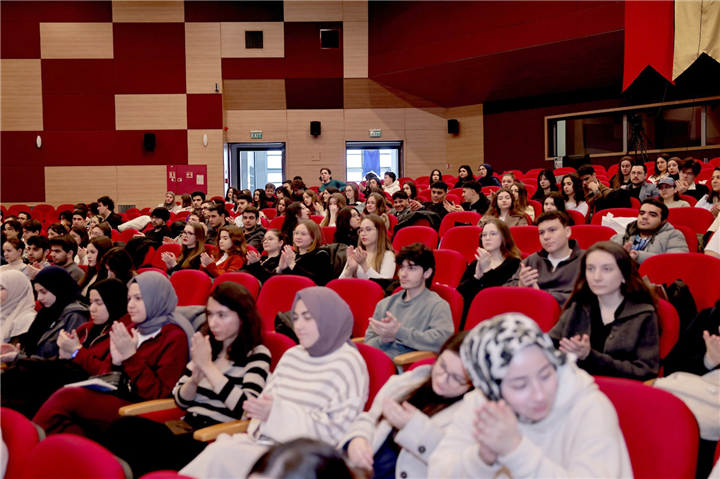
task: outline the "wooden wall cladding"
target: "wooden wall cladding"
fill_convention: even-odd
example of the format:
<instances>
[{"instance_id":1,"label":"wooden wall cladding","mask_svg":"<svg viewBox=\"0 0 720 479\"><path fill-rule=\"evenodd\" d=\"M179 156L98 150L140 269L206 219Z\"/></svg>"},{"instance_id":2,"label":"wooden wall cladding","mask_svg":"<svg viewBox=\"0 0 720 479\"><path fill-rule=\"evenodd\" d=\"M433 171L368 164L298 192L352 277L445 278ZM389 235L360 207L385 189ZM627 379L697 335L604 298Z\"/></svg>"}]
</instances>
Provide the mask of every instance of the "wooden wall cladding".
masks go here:
<instances>
[{"instance_id":1,"label":"wooden wall cladding","mask_svg":"<svg viewBox=\"0 0 720 479\"><path fill-rule=\"evenodd\" d=\"M405 157L405 175L413 177L428 175L432 169L437 168L444 172L447 171L453 173L452 164L450 170L447 170L446 152L444 142L446 130L434 129L436 130L405 130L405 137L404 153Z\"/></svg>"},{"instance_id":2,"label":"wooden wall cladding","mask_svg":"<svg viewBox=\"0 0 720 479\"><path fill-rule=\"evenodd\" d=\"M249 141L251 130L263 130L263 141L271 141L266 139L266 132L281 132L285 133L287 130L287 115L285 110L253 110L249 111L245 110L229 110L227 113L228 141L233 142L241 141L242 142ZM286 141L284 140L271 140L274 141Z\"/></svg>"},{"instance_id":3,"label":"wooden wall cladding","mask_svg":"<svg viewBox=\"0 0 720 479\"><path fill-rule=\"evenodd\" d=\"M56 59L113 58L113 23L40 23L41 59Z\"/></svg>"},{"instance_id":4,"label":"wooden wall cladding","mask_svg":"<svg viewBox=\"0 0 720 479\"><path fill-rule=\"evenodd\" d=\"M125 130L162 129L167 130L187 128L186 95L115 95L116 121L116 130Z\"/></svg>"},{"instance_id":5,"label":"wooden wall cladding","mask_svg":"<svg viewBox=\"0 0 720 479\"><path fill-rule=\"evenodd\" d=\"M400 131L405 129L405 116L404 109L398 108L390 108L386 109L367 109L345 110L345 130L353 130L384 129L383 134L387 131L395 130Z\"/></svg>"},{"instance_id":6,"label":"wooden wall cladding","mask_svg":"<svg viewBox=\"0 0 720 479\"><path fill-rule=\"evenodd\" d=\"M215 93L215 86L217 82L219 90L223 91L221 50L221 43L220 22L215 23L185 23L185 32L186 74L186 83L187 93Z\"/></svg>"},{"instance_id":7,"label":"wooden wall cladding","mask_svg":"<svg viewBox=\"0 0 720 479\"><path fill-rule=\"evenodd\" d=\"M114 199L118 199L117 178L117 166L83 166L81 167L45 167L45 186L46 190L45 201L52 204L73 203L80 201L91 202L102 196L107 195Z\"/></svg>"},{"instance_id":8,"label":"wooden wall cladding","mask_svg":"<svg viewBox=\"0 0 720 479\"><path fill-rule=\"evenodd\" d=\"M448 108L445 114L447 119L457 119L460 124L459 134L456 135L446 134L446 149L448 161L457 167L462 164L467 164L476 165L484 162L484 138L483 105L472 105L462 107Z\"/></svg>"},{"instance_id":9,"label":"wooden wall cladding","mask_svg":"<svg viewBox=\"0 0 720 479\"><path fill-rule=\"evenodd\" d=\"M287 107L286 100L285 79L264 79L260 80L224 80L224 93L223 97L225 110L285 110Z\"/></svg>"},{"instance_id":10,"label":"wooden wall cladding","mask_svg":"<svg viewBox=\"0 0 720 479\"><path fill-rule=\"evenodd\" d=\"M0 95L4 96L9 95L42 95L41 64L41 60L37 59L4 59L0 61Z\"/></svg>"},{"instance_id":11,"label":"wooden wall cladding","mask_svg":"<svg viewBox=\"0 0 720 479\"><path fill-rule=\"evenodd\" d=\"M319 184L319 171L321 167L328 167L334 173L333 177L339 179L345 179L345 144L343 131L323 131L322 135L315 137L311 136L308 131L301 131L288 131L288 136L286 148L287 156L289 160L287 164L287 177L291 178L297 175L302 176L309 185Z\"/></svg>"},{"instance_id":12,"label":"wooden wall cladding","mask_svg":"<svg viewBox=\"0 0 720 479\"><path fill-rule=\"evenodd\" d=\"M344 78L368 78L368 50L369 46L368 35L368 22L343 22L343 44L344 54L343 58L344 64Z\"/></svg>"},{"instance_id":13,"label":"wooden wall cladding","mask_svg":"<svg viewBox=\"0 0 720 479\"><path fill-rule=\"evenodd\" d=\"M321 121L321 130L323 134L327 131L345 131L344 116L344 111L340 109L334 110L287 110L287 127L288 131L306 131L309 135L310 125L310 121Z\"/></svg>"},{"instance_id":14,"label":"wooden wall cladding","mask_svg":"<svg viewBox=\"0 0 720 479\"><path fill-rule=\"evenodd\" d=\"M285 53L284 28L284 22L234 22L236 23L221 22L222 54L222 58L259 58L284 57ZM263 31L263 49L245 49L245 31Z\"/></svg>"},{"instance_id":15,"label":"wooden wall cladding","mask_svg":"<svg viewBox=\"0 0 720 479\"><path fill-rule=\"evenodd\" d=\"M188 164L198 165L210 165L218 163L222 165L223 161L223 130L187 130L188 152ZM208 146L203 146L203 136L208 135Z\"/></svg>"},{"instance_id":16,"label":"wooden wall cladding","mask_svg":"<svg viewBox=\"0 0 720 479\"><path fill-rule=\"evenodd\" d=\"M166 165L138 165L134 166L118 166L116 171L117 187L117 196L113 198L117 204L135 204L141 208L148 207L153 207L161 202L167 187L166 173L167 169Z\"/></svg>"},{"instance_id":17,"label":"wooden wall cladding","mask_svg":"<svg viewBox=\"0 0 720 479\"><path fill-rule=\"evenodd\" d=\"M2 95L2 113L0 116L0 130L5 131L14 131L43 130L43 116L42 95Z\"/></svg>"},{"instance_id":18,"label":"wooden wall cladding","mask_svg":"<svg viewBox=\"0 0 720 479\"><path fill-rule=\"evenodd\" d=\"M343 1L343 16L342 20L345 22L367 22L369 18L368 13L368 1Z\"/></svg>"},{"instance_id":19,"label":"wooden wall cladding","mask_svg":"<svg viewBox=\"0 0 720 479\"><path fill-rule=\"evenodd\" d=\"M312 1L294 0L284 2L284 20L287 22L303 22L326 21L343 21L343 1Z\"/></svg>"},{"instance_id":20,"label":"wooden wall cladding","mask_svg":"<svg viewBox=\"0 0 720 479\"><path fill-rule=\"evenodd\" d=\"M113 22L120 23L167 23L184 22L184 2L180 1L157 1L145 0L141 1L115 0L112 3Z\"/></svg>"}]
</instances>

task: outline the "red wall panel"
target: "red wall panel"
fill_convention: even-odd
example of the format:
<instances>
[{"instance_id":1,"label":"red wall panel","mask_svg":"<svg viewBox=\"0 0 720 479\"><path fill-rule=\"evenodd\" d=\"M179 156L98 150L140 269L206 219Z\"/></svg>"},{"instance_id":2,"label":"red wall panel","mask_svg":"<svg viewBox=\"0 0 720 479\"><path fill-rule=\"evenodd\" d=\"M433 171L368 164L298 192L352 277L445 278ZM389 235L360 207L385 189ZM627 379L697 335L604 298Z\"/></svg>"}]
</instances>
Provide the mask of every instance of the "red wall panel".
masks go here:
<instances>
[{"instance_id":1,"label":"red wall panel","mask_svg":"<svg viewBox=\"0 0 720 479\"><path fill-rule=\"evenodd\" d=\"M43 131L4 131L0 133L0 157L2 161L2 172L4 173L6 167L35 166L40 166L40 151L36 145L36 136L43 135Z\"/></svg>"},{"instance_id":2,"label":"red wall panel","mask_svg":"<svg viewBox=\"0 0 720 479\"><path fill-rule=\"evenodd\" d=\"M45 202L45 187L44 168L40 167L9 167L3 166L0 187L2 193L1 202Z\"/></svg>"},{"instance_id":3,"label":"red wall panel","mask_svg":"<svg viewBox=\"0 0 720 479\"><path fill-rule=\"evenodd\" d=\"M52 22L68 22L72 23L83 22L112 22L112 1L94 1L47 1L31 2L34 8L38 10L38 20L43 23Z\"/></svg>"},{"instance_id":4,"label":"red wall panel","mask_svg":"<svg viewBox=\"0 0 720 479\"><path fill-rule=\"evenodd\" d=\"M287 78L343 78L342 22L286 22L284 26L285 44L285 65ZM321 49L320 40L320 29L340 29L340 48L334 49Z\"/></svg>"},{"instance_id":5,"label":"red wall panel","mask_svg":"<svg viewBox=\"0 0 720 479\"><path fill-rule=\"evenodd\" d=\"M120 165L181 164L187 164L188 159L187 140L187 130L146 130L144 131L115 131L115 145L108 145L109 148L114 148L116 156L115 164ZM153 152L144 151L144 133L156 133L156 146Z\"/></svg>"},{"instance_id":6,"label":"red wall panel","mask_svg":"<svg viewBox=\"0 0 720 479\"><path fill-rule=\"evenodd\" d=\"M221 22L220 7L220 2L216 0L200 1L195 1L189 0L184 2L185 22ZM230 21L225 19L222 21Z\"/></svg>"},{"instance_id":7,"label":"red wall panel","mask_svg":"<svg viewBox=\"0 0 720 479\"><path fill-rule=\"evenodd\" d=\"M185 50L184 23L114 23L113 27L114 59L135 58L185 58Z\"/></svg>"},{"instance_id":8,"label":"red wall panel","mask_svg":"<svg viewBox=\"0 0 720 479\"><path fill-rule=\"evenodd\" d=\"M37 2L29 1L4 1L0 3L0 20L3 23L28 23L39 22L38 15L39 11L36 7Z\"/></svg>"},{"instance_id":9,"label":"red wall panel","mask_svg":"<svg viewBox=\"0 0 720 479\"><path fill-rule=\"evenodd\" d=\"M0 57L4 59L39 59L41 55L40 48L40 35L38 23L3 23L0 29ZM0 2L1 6L8 2Z\"/></svg>"},{"instance_id":10,"label":"red wall panel","mask_svg":"<svg viewBox=\"0 0 720 479\"><path fill-rule=\"evenodd\" d=\"M43 128L47 131L89 130L115 130L115 99L113 95L44 95L43 100Z\"/></svg>"},{"instance_id":11,"label":"red wall panel","mask_svg":"<svg viewBox=\"0 0 720 479\"><path fill-rule=\"evenodd\" d=\"M222 58L222 79L285 79L285 58Z\"/></svg>"},{"instance_id":12,"label":"red wall panel","mask_svg":"<svg viewBox=\"0 0 720 479\"><path fill-rule=\"evenodd\" d=\"M288 78L285 83L286 87L286 100L288 109L342 109L344 104L343 85L343 78Z\"/></svg>"},{"instance_id":13,"label":"red wall panel","mask_svg":"<svg viewBox=\"0 0 720 479\"><path fill-rule=\"evenodd\" d=\"M223 22L279 22L284 20L284 9L282 1L220 1L220 17Z\"/></svg>"},{"instance_id":14,"label":"red wall panel","mask_svg":"<svg viewBox=\"0 0 720 479\"><path fill-rule=\"evenodd\" d=\"M41 166L70 166L115 165L118 159L114 148L115 131L106 130L102 131L47 131L42 133L43 145L40 155Z\"/></svg>"},{"instance_id":15,"label":"red wall panel","mask_svg":"<svg viewBox=\"0 0 720 479\"><path fill-rule=\"evenodd\" d=\"M188 129L221 129L223 126L222 108L223 104L221 94L187 94L187 111Z\"/></svg>"},{"instance_id":16,"label":"red wall panel","mask_svg":"<svg viewBox=\"0 0 720 479\"><path fill-rule=\"evenodd\" d=\"M180 58L152 58L116 59L114 63L114 76L115 94L161 94L186 93L186 72L185 57Z\"/></svg>"},{"instance_id":17,"label":"red wall panel","mask_svg":"<svg viewBox=\"0 0 720 479\"><path fill-rule=\"evenodd\" d=\"M42 63L42 87L43 95L80 95L115 94L113 74L114 61L110 59L44 59Z\"/></svg>"}]
</instances>

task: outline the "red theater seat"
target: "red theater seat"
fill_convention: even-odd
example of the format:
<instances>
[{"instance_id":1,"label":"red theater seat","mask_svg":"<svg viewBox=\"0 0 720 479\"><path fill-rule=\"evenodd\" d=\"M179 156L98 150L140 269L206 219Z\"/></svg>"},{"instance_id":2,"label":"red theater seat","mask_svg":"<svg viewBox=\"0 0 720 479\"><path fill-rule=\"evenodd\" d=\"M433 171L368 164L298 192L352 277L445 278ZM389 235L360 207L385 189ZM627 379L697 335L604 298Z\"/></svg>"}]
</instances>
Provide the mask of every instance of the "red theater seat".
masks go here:
<instances>
[{"instance_id":1,"label":"red theater seat","mask_svg":"<svg viewBox=\"0 0 720 479\"><path fill-rule=\"evenodd\" d=\"M571 226L571 239L575 239L581 249L586 250L595 243L603 241L609 241L612 236L616 234L615 230L608 227L597 225L588 225L583 224Z\"/></svg>"},{"instance_id":2,"label":"red theater seat","mask_svg":"<svg viewBox=\"0 0 720 479\"><path fill-rule=\"evenodd\" d=\"M476 226L464 226L462 227L455 227L448 230L443 237L440 245L440 249L457 251L463 255L468 264L475 260L476 251L480 244L480 236L483 228Z\"/></svg>"},{"instance_id":3,"label":"red theater seat","mask_svg":"<svg viewBox=\"0 0 720 479\"><path fill-rule=\"evenodd\" d=\"M182 247L178 244L174 243L172 244L165 244L161 245L159 249L155 253L152 260L151 266L162 270L167 272L167 268L165 263L162 259L162 253L167 251L173 253L178 258L182 252Z\"/></svg>"},{"instance_id":4,"label":"red theater seat","mask_svg":"<svg viewBox=\"0 0 720 479\"><path fill-rule=\"evenodd\" d=\"M602 218L607 215L612 213L614 217L628 217L637 218L638 214L639 206L638 209L630 208L613 208L599 211L593 215L592 219L590 224L595 225L602 225Z\"/></svg>"},{"instance_id":5,"label":"red theater seat","mask_svg":"<svg viewBox=\"0 0 720 479\"><path fill-rule=\"evenodd\" d=\"M503 313L516 312L521 313L535 320L543 331L548 332L558 322L561 312L558 303L553 296L546 292L532 288L510 287L490 287L479 292L473 301L469 310L464 329L469 330L481 322Z\"/></svg>"},{"instance_id":6,"label":"red theater seat","mask_svg":"<svg viewBox=\"0 0 720 479\"><path fill-rule=\"evenodd\" d=\"M438 244L438 233L432 228L424 226L409 226L399 230L395 236L392 243L394 251L397 253L405 246L418 242L422 243L432 249L436 249Z\"/></svg>"},{"instance_id":7,"label":"red theater seat","mask_svg":"<svg viewBox=\"0 0 720 479\"><path fill-rule=\"evenodd\" d=\"M206 306L212 285L212 281L208 275L202 271L186 269L177 271L170 277L170 281L178 297L178 306L184 306L195 305Z\"/></svg>"},{"instance_id":8,"label":"red theater seat","mask_svg":"<svg viewBox=\"0 0 720 479\"><path fill-rule=\"evenodd\" d=\"M436 269L433 280L435 282L446 285L452 288L457 288L467 268L467 264L463 255L456 251L441 249L433 251L435 257Z\"/></svg>"},{"instance_id":9,"label":"red theater seat","mask_svg":"<svg viewBox=\"0 0 720 479\"><path fill-rule=\"evenodd\" d=\"M443 219L440 226L438 235L442 239L447 231L459 224L458 227L465 226L467 222L471 226L477 226L482 216L476 212L466 211L461 212L453 212L446 215Z\"/></svg>"},{"instance_id":10,"label":"red theater seat","mask_svg":"<svg viewBox=\"0 0 720 479\"><path fill-rule=\"evenodd\" d=\"M705 234L710 226L713 222L714 218L711 212L702 208L697 208L693 207L689 208L670 208L668 218L668 222L674 226L685 226L691 229L697 234Z\"/></svg>"},{"instance_id":11,"label":"red theater seat","mask_svg":"<svg viewBox=\"0 0 720 479\"><path fill-rule=\"evenodd\" d=\"M396 368L391 359L382 351L376 348L361 343L356 345L359 351L366 363L369 375L369 392L367 401L365 407L365 411L369 410L377 393L387 381L391 377L396 373Z\"/></svg>"},{"instance_id":12,"label":"red theater seat","mask_svg":"<svg viewBox=\"0 0 720 479\"><path fill-rule=\"evenodd\" d=\"M349 278L343 279L336 279L329 282L326 286L338 294L350 307L353 313L354 321L352 336L355 338L364 337L368 327L369 319L373 315L377 303L385 297L384 290L379 284L367 279Z\"/></svg>"},{"instance_id":13,"label":"red theater seat","mask_svg":"<svg viewBox=\"0 0 720 479\"><path fill-rule=\"evenodd\" d=\"M275 317L280 312L287 312L291 309L296 293L305 288L317 286L311 279L305 277L292 275L273 276L263 284L258 298L257 305L258 310L263 320L263 331L275 331Z\"/></svg>"},{"instance_id":14,"label":"red theater seat","mask_svg":"<svg viewBox=\"0 0 720 479\"><path fill-rule=\"evenodd\" d=\"M252 296L254 300L258 299L260 288L260 284L259 280L250 274L237 272L231 272L227 273L224 273L217 277L213 283L210 293L220 284L227 281L235 282L245 287Z\"/></svg>"},{"instance_id":15,"label":"red theater seat","mask_svg":"<svg viewBox=\"0 0 720 479\"><path fill-rule=\"evenodd\" d=\"M698 311L712 307L720 298L720 259L699 253L668 253L651 256L640 265L639 272L641 276L647 275L654 284L670 284L679 278L687 284L696 303Z\"/></svg>"},{"instance_id":16,"label":"red theater seat","mask_svg":"<svg viewBox=\"0 0 720 479\"><path fill-rule=\"evenodd\" d=\"M31 453L38 443L46 437L44 431L21 414L11 409L4 408L0 408L0 426L2 430L2 439L7 447L8 451L7 468L5 472L4 479L17 479L23 477L23 473L29 459Z\"/></svg>"},{"instance_id":17,"label":"red theater seat","mask_svg":"<svg viewBox=\"0 0 720 479\"><path fill-rule=\"evenodd\" d=\"M539 238L538 227L536 226L515 226L509 228L512 236L516 245L520 251L530 254L537 252L542 248Z\"/></svg>"}]
</instances>

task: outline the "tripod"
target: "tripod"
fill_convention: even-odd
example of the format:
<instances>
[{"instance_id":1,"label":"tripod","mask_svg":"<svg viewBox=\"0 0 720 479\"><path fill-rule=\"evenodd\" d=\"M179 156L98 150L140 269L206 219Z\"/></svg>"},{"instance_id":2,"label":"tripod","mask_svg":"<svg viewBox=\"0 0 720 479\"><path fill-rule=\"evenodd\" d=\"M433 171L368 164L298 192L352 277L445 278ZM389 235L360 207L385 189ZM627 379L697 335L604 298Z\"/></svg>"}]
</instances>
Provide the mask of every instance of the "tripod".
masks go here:
<instances>
[{"instance_id":1,"label":"tripod","mask_svg":"<svg viewBox=\"0 0 720 479\"><path fill-rule=\"evenodd\" d=\"M634 150L635 152L635 160L638 161L638 153L643 163L650 161L649 160L647 149L647 144L650 143L649 139L644 130L641 119L635 116L630 119L632 131L628 144L628 153Z\"/></svg>"}]
</instances>

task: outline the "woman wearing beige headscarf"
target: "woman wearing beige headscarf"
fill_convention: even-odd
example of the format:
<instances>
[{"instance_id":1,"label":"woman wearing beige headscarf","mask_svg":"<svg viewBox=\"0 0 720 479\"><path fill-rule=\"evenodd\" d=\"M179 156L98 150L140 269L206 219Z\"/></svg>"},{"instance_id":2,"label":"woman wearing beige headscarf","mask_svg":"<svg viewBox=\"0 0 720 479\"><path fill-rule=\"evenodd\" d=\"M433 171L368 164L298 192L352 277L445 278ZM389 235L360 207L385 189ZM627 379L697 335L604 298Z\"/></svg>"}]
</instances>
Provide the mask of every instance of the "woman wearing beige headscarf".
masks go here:
<instances>
[{"instance_id":1,"label":"woman wearing beige headscarf","mask_svg":"<svg viewBox=\"0 0 720 479\"><path fill-rule=\"evenodd\" d=\"M28 331L36 315L33 291L30 281L24 273L16 270L9 270L0 273L0 316L2 343L7 343L12 339Z\"/></svg>"}]
</instances>

